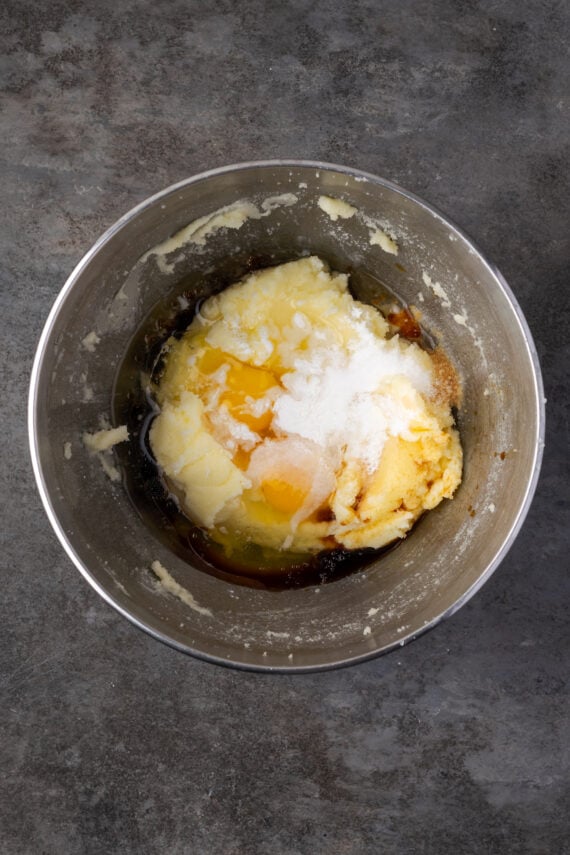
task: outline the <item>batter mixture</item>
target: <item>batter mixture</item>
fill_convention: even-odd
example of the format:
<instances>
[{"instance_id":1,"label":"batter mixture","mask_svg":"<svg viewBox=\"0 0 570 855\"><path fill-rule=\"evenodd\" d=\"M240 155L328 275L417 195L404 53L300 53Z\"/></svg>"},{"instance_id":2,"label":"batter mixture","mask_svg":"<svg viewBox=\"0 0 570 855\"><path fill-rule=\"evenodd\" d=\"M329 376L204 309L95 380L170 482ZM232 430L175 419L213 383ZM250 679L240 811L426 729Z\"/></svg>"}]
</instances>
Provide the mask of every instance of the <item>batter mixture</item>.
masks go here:
<instances>
[{"instance_id":1,"label":"batter mixture","mask_svg":"<svg viewBox=\"0 0 570 855\"><path fill-rule=\"evenodd\" d=\"M275 549L309 553L341 547L347 549L378 548L406 535L420 515L453 495L461 480L462 451L451 413L456 384L442 381L437 359L399 335L377 310L353 299L345 275L331 272L319 258L311 257L256 272L203 303L183 337L167 342L164 372L154 393L161 409L150 430L151 448L158 464L187 515L229 549L245 541Z\"/></svg>"}]
</instances>

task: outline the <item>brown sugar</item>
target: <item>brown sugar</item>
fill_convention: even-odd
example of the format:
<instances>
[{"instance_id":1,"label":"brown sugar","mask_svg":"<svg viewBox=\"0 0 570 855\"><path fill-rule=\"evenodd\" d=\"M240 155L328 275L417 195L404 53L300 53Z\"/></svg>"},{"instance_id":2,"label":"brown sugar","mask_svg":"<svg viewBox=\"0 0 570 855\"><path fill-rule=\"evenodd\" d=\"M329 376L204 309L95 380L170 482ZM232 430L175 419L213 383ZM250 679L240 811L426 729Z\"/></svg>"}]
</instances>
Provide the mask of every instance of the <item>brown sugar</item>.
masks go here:
<instances>
[{"instance_id":1,"label":"brown sugar","mask_svg":"<svg viewBox=\"0 0 570 855\"><path fill-rule=\"evenodd\" d=\"M433 398L436 403L459 407L461 403L462 395L462 390L460 381L456 370L443 350L439 347L432 352L431 356L435 377Z\"/></svg>"}]
</instances>

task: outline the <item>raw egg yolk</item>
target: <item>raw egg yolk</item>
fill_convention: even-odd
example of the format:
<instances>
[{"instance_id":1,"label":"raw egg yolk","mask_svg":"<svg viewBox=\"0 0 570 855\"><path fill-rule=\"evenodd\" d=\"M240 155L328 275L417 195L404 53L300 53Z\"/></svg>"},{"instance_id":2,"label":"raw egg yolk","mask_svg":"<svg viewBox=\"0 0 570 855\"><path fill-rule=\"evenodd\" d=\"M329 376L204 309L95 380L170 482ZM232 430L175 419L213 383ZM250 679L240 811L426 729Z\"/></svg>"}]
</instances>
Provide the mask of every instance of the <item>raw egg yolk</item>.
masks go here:
<instances>
[{"instance_id":1,"label":"raw egg yolk","mask_svg":"<svg viewBox=\"0 0 570 855\"><path fill-rule=\"evenodd\" d=\"M266 432L270 425L273 413L269 410L259 415L254 415L247 410L247 398L259 399L272 387L276 385L276 377L271 371L244 364L218 349L208 348L204 352L200 359L199 367L201 372L205 374L210 374L216 371L224 364L230 364L225 381L226 390L220 398L220 403L225 403L235 419L247 425L250 429L259 434Z\"/></svg>"},{"instance_id":2,"label":"raw egg yolk","mask_svg":"<svg viewBox=\"0 0 570 855\"><path fill-rule=\"evenodd\" d=\"M303 505L306 499L307 494L305 490L298 486L294 485L283 479L275 477L263 481L261 487L265 500L277 510L289 515L295 514Z\"/></svg>"},{"instance_id":3,"label":"raw egg yolk","mask_svg":"<svg viewBox=\"0 0 570 855\"><path fill-rule=\"evenodd\" d=\"M221 350L212 348L206 347L201 354L199 362L199 369L204 374L211 374L218 370L224 364L231 360L231 358Z\"/></svg>"}]
</instances>

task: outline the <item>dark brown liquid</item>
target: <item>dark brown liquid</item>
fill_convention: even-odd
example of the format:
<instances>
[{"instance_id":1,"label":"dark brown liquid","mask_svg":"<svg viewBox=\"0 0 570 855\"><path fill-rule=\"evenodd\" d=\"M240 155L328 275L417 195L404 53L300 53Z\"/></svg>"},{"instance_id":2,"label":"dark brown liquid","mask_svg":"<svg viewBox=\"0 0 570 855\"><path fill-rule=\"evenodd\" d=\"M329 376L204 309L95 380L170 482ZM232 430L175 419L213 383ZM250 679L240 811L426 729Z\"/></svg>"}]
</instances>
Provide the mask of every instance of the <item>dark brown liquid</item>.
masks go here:
<instances>
[{"instance_id":1,"label":"dark brown liquid","mask_svg":"<svg viewBox=\"0 0 570 855\"><path fill-rule=\"evenodd\" d=\"M216 275L179 282L174 292L156 305L135 333L117 373L113 396L113 424L127 424L130 442L118 445L115 450L123 469L126 489L135 509L156 538L181 558L196 567L234 584L278 590L324 584L363 569L396 546L400 541L382 549L347 550L340 548L324 549L316 555L298 554L270 549L253 544L245 544L234 554L230 554L181 511L178 500L163 478L153 457L149 442L149 429L158 410L148 390L148 379L159 381L162 368L162 350L169 336L181 336L192 321L201 302L254 270L292 260L287 258L249 256L230 259ZM376 282L374 304L388 307L398 305L394 294Z\"/></svg>"}]
</instances>

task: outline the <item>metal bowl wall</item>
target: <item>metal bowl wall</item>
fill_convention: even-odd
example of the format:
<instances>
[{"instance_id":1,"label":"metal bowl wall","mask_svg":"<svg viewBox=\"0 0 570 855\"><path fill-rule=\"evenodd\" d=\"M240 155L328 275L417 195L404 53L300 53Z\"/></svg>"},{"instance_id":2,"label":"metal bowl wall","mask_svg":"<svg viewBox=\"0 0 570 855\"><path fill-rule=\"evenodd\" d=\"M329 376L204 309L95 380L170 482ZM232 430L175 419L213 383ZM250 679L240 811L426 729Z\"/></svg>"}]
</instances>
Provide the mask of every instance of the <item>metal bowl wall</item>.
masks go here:
<instances>
[{"instance_id":1,"label":"metal bowl wall","mask_svg":"<svg viewBox=\"0 0 570 855\"><path fill-rule=\"evenodd\" d=\"M39 344L31 382L29 420L32 457L41 495L52 525L72 560L97 591L126 617L159 639L205 659L244 668L290 671L315 670L360 661L404 644L458 609L488 579L511 545L529 507L539 471L544 429L543 392L536 353L522 313L502 277L462 232L427 204L383 179L342 167L296 160L230 166L183 181L139 205L105 233L74 270L54 305ZM283 261L308 253L320 255L338 270L351 272L355 295L369 302L379 295L380 282L422 310L424 326L440 340L461 374L464 398L458 421L465 453L463 482L455 498L427 514L404 543L365 569L329 584L279 592L236 586L188 565L162 543L136 512L121 482L112 482L81 444L82 431L97 429L101 416L110 416L117 369L138 326L159 301L194 282L198 299L217 268L252 255ZM189 223L243 198L260 207L265 198L294 193L298 202L246 221L240 229L220 229L202 245L188 245L159 264L156 256L140 257ZM401 249L396 257L371 244L362 216L333 223L315 203L321 194L343 198L396 235ZM158 559L210 614L197 612L179 599L157 588L149 564ZM94 330L101 341L90 351L81 342ZM424 273L440 288L425 285Z\"/></svg>"}]
</instances>

